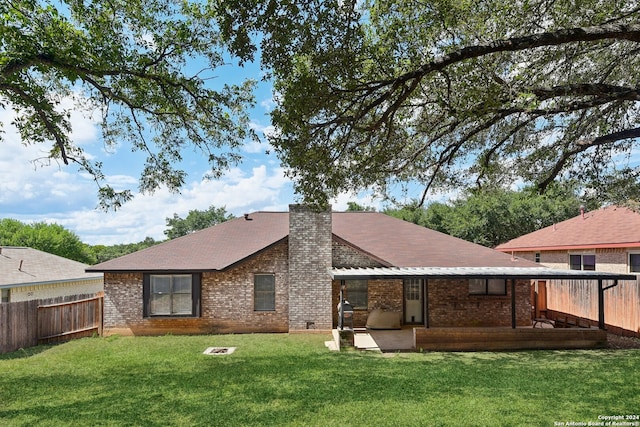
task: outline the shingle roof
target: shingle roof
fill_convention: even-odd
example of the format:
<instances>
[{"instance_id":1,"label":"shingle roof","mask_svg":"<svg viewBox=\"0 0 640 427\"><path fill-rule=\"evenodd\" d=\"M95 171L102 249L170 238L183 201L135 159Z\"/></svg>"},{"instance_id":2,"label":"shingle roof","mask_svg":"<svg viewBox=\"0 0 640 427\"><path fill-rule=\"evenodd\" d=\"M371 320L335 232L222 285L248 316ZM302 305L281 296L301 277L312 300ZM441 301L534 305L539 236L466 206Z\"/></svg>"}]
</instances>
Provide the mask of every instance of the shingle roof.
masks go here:
<instances>
[{"instance_id":1,"label":"shingle roof","mask_svg":"<svg viewBox=\"0 0 640 427\"><path fill-rule=\"evenodd\" d=\"M640 214L624 207L610 206L598 210L589 212L559 223L522 236L500 245L495 248L503 252L542 250L565 250L590 248L640 247Z\"/></svg>"},{"instance_id":2,"label":"shingle roof","mask_svg":"<svg viewBox=\"0 0 640 427\"><path fill-rule=\"evenodd\" d=\"M7 287L62 282L102 278L102 274L84 272L88 265L62 257L27 247L0 247L0 287Z\"/></svg>"},{"instance_id":3,"label":"shingle roof","mask_svg":"<svg viewBox=\"0 0 640 427\"><path fill-rule=\"evenodd\" d=\"M525 266L535 267L539 265L523 260L512 260L510 256L491 249L380 213L372 212L342 212L333 214L333 232L336 236L362 251L372 255L382 261L388 266L405 267L508 267Z\"/></svg>"},{"instance_id":4,"label":"shingle roof","mask_svg":"<svg viewBox=\"0 0 640 427\"><path fill-rule=\"evenodd\" d=\"M174 239L146 249L92 266L87 271L203 271L222 270L267 248L287 237L289 229L288 212L256 212L249 215L247 220L243 217L224 222L179 238Z\"/></svg>"},{"instance_id":5,"label":"shingle roof","mask_svg":"<svg viewBox=\"0 0 640 427\"><path fill-rule=\"evenodd\" d=\"M523 260L512 260L509 255L376 212L333 212L332 217L333 235L346 244L376 259L386 266L409 267L535 267L539 265ZM115 259L90 267L88 271L201 271L223 270L287 238L289 230L289 216L287 212L256 212L249 215L250 220L239 218Z\"/></svg>"}]
</instances>

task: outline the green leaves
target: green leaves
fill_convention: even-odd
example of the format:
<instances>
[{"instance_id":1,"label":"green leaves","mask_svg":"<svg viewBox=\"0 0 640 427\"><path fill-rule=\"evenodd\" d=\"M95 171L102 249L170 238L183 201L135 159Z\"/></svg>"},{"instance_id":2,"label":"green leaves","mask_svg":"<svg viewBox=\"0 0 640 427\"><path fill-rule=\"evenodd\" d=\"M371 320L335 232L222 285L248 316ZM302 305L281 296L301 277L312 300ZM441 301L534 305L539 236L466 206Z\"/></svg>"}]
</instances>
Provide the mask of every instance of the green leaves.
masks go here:
<instances>
[{"instance_id":1,"label":"green leaves","mask_svg":"<svg viewBox=\"0 0 640 427\"><path fill-rule=\"evenodd\" d=\"M25 144L51 144L50 158L77 165L94 176L99 188L100 207L117 208L131 196L130 190L114 191L106 182L99 163L92 160L69 137L72 127L69 116L71 110L99 110L102 118L102 140L107 147L127 144L147 154L147 162L140 179L142 190L152 191L163 185L176 192L184 182L185 172L178 170L176 164L183 149L193 145L209 157L215 152L211 175L219 174L239 159L238 148L245 139L254 136L248 127L247 108L253 105L253 81L248 81L238 85L213 86L209 81L224 62L225 47L210 8L199 2L175 2L170 0L90 2L67 0L62 2L19 0L0 5L0 101L17 112L16 126ZM71 108L61 101L73 98L77 100ZM191 62L198 62L201 66L193 67Z\"/></svg>"},{"instance_id":2,"label":"green leaves","mask_svg":"<svg viewBox=\"0 0 640 427\"><path fill-rule=\"evenodd\" d=\"M24 224L16 220L6 218L0 220L0 245L5 246L21 246L28 247L84 263L91 264L95 261L95 257L89 246L81 242L78 236L74 233L57 224L36 223L32 224Z\"/></svg>"},{"instance_id":3,"label":"green leaves","mask_svg":"<svg viewBox=\"0 0 640 427\"><path fill-rule=\"evenodd\" d=\"M526 188L520 191L513 191L496 188L470 192L459 198L446 203L434 202L423 208L417 204L397 210L389 210L384 213L460 238L489 247L493 247L512 239L579 215L579 207L585 204L589 210L600 207L597 201L589 200L586 203L576 195L577 183L564 182L560 184L551 186L546 195L540 195L532 188Z\"/></svg>"},{"instance_id":4,"label":"green leaves","mask_svg":"<svg viewBox=\"0 0 640 427\"><path fill-rule=\"evenodd\" d=\"M503 185L520 180L544 190L557 178L629 175L636 169L620 167L621 154L632 153L640 127L637 104L640 99L635 73L639 65L636 53L640 39L638 11L621 2L530 1L523 3L436 0L427 2L365 2L356 12L331 14L325 23L299 18L309 31L299 31L289 53L277 50L279 61L265 60L272 67L281 101L271 116L280 132L270 139L306 201L322 204L343 191L373 189L388 196L388 189L406 184L421 185L424 190L419 200L423 204L431 190ZM324 26L331 36L332 43L318 30L315 25ZM594 181L583 181L582 186L590 186Z\"/></svg>"},{"instance_id":5,"label":"green leaves","mask_svg":"<svg viewBox=\"0 0 640 427\"><path fill-rule=\"evenodd\" d=\"M184 236L190 233L207 228L234 218L232 214L227 213L225 207L218 208L211 206L206 210L202 211L198 210L190 210L186 218L181 218L175 213L172 218L166 218L167 229L163 232L170 240L179 237Z\"/></svg>"}]
</instances>

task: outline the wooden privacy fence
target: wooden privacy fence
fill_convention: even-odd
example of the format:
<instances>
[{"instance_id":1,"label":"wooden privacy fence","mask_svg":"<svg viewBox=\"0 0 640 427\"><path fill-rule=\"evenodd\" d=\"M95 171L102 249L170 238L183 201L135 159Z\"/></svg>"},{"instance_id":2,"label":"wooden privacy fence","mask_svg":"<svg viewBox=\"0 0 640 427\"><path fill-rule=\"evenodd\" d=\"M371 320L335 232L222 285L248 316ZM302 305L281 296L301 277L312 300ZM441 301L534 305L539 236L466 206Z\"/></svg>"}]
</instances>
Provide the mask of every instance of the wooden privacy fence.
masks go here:
<instances>
[{"instance_id":1,"label":"wooden privacy fence","mask_svg":"<svg viewBox=\"0 0 640 427\"><path fill-rule=\"evenodd\" d=\"M596 322L598 321L598 286L597 281L559 280L547 282L547 306L549 310L568 314ZM605 323L613 332L625 335L633 335L640 336L640 281L619 281L617 286L604 290ZM602 282L605 288L614 284L606 280Z\"/></svg>"},{"instance_id":2,"label":"wooden privacy fence","mask_svg":"<svg viewBox=\"0 0 640 427\"><path fill-rule=\"evenodd\" d=\"M57 342L94 335L102 335L103 299L103 293L89 296L85 295L80 296L59 298L51 300L40 300L0 304L0 354L9 352L43 343Z\"/></svg>"}]
</instances>

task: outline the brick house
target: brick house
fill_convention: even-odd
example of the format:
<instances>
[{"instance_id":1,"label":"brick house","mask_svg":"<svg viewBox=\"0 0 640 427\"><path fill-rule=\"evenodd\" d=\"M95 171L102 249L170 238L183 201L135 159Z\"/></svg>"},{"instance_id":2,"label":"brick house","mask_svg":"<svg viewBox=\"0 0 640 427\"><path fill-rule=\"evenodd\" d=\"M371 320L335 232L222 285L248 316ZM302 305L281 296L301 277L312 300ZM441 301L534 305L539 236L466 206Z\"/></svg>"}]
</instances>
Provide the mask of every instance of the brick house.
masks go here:
<instances>
[{"instance_id":1,"label":"brick house","mask_svg":"<svg viewBox=\"0 0 640 427\"><path fill-rule=\"evenodd\" d=\"M341 290L355 309L354 326L365 326L373 310L397 313L400 323L424 328L453 327L502 327L531 326L530 279L558 273L523 259L514 260L510 255L471 243L376 212L314 212L303 206L291 204L289 212L255 212L153 247L90 267L88 271L105 272L104 328L106 332L141 335L175 333L191 334L206 333L289 332L311 329L330 330L338 324L337 308Z\"/></svg>"},{"instance_id":2,"label":"brick house","mask_svg":"<svg viewBox=\"0 0 640 427\"><path fill-rule=\"evenodd\" d=\"M604 272L634 275L640 274L640 213L624 207L609 206L592 212L582 212L573 218L517 238L496 247L496 249L522 259L532 261L551 268L562 270ZM598 320L598 287L595 281L545 280L534 283L533 303L538 313L552 317L567 314L594 321ZM607 288L603 306L609 329L625 334L640 335L640 282L635 277L634 280L622 280Z\"/></svg>"}]
</instances>

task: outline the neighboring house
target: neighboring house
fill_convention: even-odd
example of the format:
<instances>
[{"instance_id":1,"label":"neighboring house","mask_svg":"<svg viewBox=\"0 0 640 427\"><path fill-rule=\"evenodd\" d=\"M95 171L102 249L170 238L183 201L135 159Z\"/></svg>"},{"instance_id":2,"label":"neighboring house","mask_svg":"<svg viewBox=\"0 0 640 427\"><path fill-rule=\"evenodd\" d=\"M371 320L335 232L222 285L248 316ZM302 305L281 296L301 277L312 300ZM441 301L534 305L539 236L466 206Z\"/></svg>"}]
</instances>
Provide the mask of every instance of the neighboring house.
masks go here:
<instances>
[{"instance_id":1,"label":"neighboring house","mask_svg":"<svg viewBox=\"0 0 640 427\"><path fill-rule=\"evenodd\" d=\"M54 298L64 296L96 293L103 290L103 274L96 272L89 273L85 271L88 265L75 261L27 247L14 247L0 246L0 283L1 303Z\"/></svg>"},{"instance_id":2,"label":"neighboring house","mask_svg":"<svg viewBox=\"0 0 640 427\"><path fill-rule=\"evenodd\" d=\"M591 212L582 212L573 218L517 238L500 245L496 249L518 258L536 262L555 269L617 273L640 274L640 214L625 207L610 206ZM594 320L598 320L597 293L597 284L593 282L554 281L535 283L537 298L533 301L539 314L544 315L546 310L553 317L555 312L565 313ZM612 285L606 291L604 308L608 326L623 329L623 333L640 334L640 282L624 280Z\"/></svg>"},{"instance_id":3,"label":"neighboring house","mask_svg":"<svg viewBox=\"0 0 640 427\"><path fill-rule=\"evenodd\" d=\"M291 332L309 329L329 330L338 324L337 306L342 288L346 299L355 307L354 326L365 326L370 313L375 310L397 313L400 323L425 328L452 327L502 327L531 326L530 279L538 277L553 277L573 273L553 271L523 259L515 260L508 255L376 212L313 212L304 206L292 205L289 212L256 212L162 244L90 267L88 271L105 273L104 329L106 333L126 333L139 335L177 333ZM575 278L593 277L579 271Z\"/></svg>"}]
</instances>

